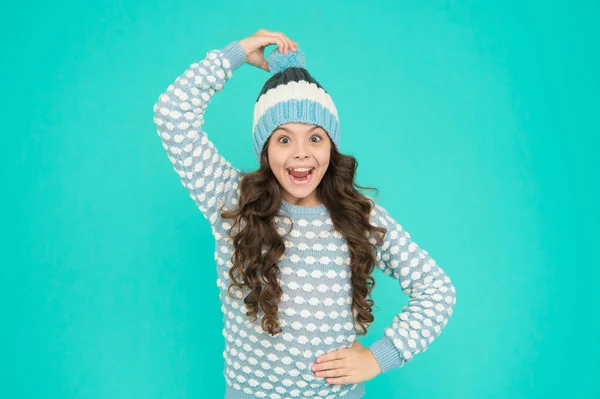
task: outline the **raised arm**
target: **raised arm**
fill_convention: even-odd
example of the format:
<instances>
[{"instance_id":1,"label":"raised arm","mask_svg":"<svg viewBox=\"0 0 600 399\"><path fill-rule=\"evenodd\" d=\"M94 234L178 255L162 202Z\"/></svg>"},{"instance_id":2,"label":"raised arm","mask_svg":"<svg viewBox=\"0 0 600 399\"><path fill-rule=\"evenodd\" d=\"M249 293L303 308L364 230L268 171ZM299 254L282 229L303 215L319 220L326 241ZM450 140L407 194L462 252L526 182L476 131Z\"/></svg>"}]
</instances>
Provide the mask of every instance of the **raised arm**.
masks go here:
<instances>
[{"instance_id":1,"label":"raised arm","mask_svg":"<svg viewBox=\"0 0 600 399\"><path fill-rule=\"evenodd\" d=\"M399 367L412 360L414 355L425 351L446 325L451 316L456 302L455 289L450 279L425 250L420 248L411 240L411 236L380 206L376 205L372 213L372 223L388 229L383 245L379 248L377 266L386 274L398 281L403 293L409 295L408 305L402 308L402 312L395 316L390 326L385 328L383 337L371 345L370 349L378 361L383 372Z\"/></svg>"},{"instance_id":2,"label":"raised arm","mask_svg":"<svg viewBox=\"0 0 600 399\"><path fill-rule=\"evenodd\" d=\"M161 94L154 106L154 120L164 147L175 170L180 177L183 185L189 192L191 197L205 217L213 226L220 218L219 208L236 194L241 172L223 157L202 129L205 111L215 93L221 91L236 69L246 62L246 56L238 42L234 41L222 49L208 51L205 58L198 63L194 63Z\"/></svg>"}]
</instances>

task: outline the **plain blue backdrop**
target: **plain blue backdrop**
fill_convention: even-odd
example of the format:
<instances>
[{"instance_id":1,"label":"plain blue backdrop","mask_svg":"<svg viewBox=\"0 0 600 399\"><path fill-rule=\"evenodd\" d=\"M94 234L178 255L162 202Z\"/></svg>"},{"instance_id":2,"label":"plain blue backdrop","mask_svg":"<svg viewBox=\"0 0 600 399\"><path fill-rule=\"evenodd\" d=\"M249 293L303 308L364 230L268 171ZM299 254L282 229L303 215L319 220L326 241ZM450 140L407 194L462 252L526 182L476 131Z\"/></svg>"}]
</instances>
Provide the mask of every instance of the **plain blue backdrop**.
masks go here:
<instances>
[{"instance_id":1,"label":"plain blue backdrop","mask_svg":"<svg viewBox=\"0 0 600 399\"><path fill-rule=\"evenodd\" d=\"M52 398L221 398L224 392L222 323L210 227L184 190L162 147L153 122L153 104L175 77L208 52L250 35L260 28L283 32L299 43L307 58L307 69L330 93L340 113L341 151L358 157L358 184L379 188L378 200L438 262L457 286L457 305L448 326L428 350L405 366L368 381L366 399L453 398L600 398L598 371L600 325L598 314L598 183L599 111L598 1L482 1L170 1L6 2L0 8L2 36L2 253L0 269L0 397L9 399ZM207 110L205 129L222 154L240 169L251 170L257 166L252 152L251 129L254 101L269 74L246 64L239 69ZM398 302L398 282L376 272L376 320L361 343L372 344L406 302Z\"/></svg>"}]
</instances>

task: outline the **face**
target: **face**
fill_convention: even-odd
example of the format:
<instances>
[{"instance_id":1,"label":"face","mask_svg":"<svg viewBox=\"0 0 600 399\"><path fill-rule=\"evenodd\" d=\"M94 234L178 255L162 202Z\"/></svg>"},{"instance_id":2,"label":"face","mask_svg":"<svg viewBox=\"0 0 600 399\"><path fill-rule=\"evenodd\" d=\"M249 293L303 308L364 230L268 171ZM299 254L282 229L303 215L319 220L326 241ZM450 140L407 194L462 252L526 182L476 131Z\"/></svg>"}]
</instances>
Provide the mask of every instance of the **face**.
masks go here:
<instances>
[{"instance_id":1,"label":"face","mask_svg":"<svg viewBox=\"0 0 600 399\"><path fill-rule=\"evenodd\" d=\"M325 130L318 126L301 123L286 123L278 127L270 137L267 152L270 167L282 188L282 196L285 201L298 205L305 206L320 205L315 192L329 165L330 160L331 142ZM309 174L305 177L306 173L302 168L310 168Z\"/></svg>"}]
</instances>

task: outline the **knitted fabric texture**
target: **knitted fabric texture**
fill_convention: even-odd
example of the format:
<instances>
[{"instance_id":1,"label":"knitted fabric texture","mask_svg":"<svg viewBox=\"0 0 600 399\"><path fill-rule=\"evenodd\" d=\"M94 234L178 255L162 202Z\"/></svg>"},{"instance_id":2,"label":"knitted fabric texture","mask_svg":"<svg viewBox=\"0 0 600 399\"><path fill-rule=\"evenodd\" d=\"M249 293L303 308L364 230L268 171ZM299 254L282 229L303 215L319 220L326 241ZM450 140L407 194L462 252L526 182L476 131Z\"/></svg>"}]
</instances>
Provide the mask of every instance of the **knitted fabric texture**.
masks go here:
<instances>
[{"instance_id":1,"label":"knitted fabric texture","mask_svg":"<svg viewBox=\"0 0 600 399\"><path fill-rule=\"evenodd\" d=\"M245 63L245 54L237 42L232 42L221 50L210 50L202 61L193 64L162 93L154 107L154 120L164 148L183 185L210 225L215 241L216 283L219 288L223 315L225 399L249 399L253 398L290 399L294 398L359 399L365 394L365 384L330 384L322 377L316 377L310 369L318 356L339 349L351 347L357 336L353 326L350 257L347 240L334 228L329 212L324 205L305 207L282 201L279 214L275 219L277 230L284 238L286 250L278 264L281 271L279 282L283 291L278 316L283 331L275 336L268 335L259 325L264 313L260 308L257 321L251 322L242 299L250 292L247 287L243 290L234 290L234 299L228 295L229 271L232 265L233 244L227 233L233 221L222 218L219 208L234 209L239 202L241 172L221 155L202 128L205 110L215 93L221 91L236 69ZM377 248L376 269L399 282L396 300L385 304L400 310L380 336L369 348L384 373L410 362L416 354L425 351L446 325L455 306L455 289L450 279L431 257L412 240L408 232L380 205L376 203L370 215L370 223L388 229L383 244ZM406 294L409 303L402 307Z\"/></svg>"},{"instance_id":2,"label":"knitted fabric texture","mask_svg":"<svg viewBox=\"0 0 600 399\"><path fill-rule=\"evenodd\" d=\"M302 51L298 48L296 52L291 51L287 54L274 50L270 53L268 63L272 76L264 85L255 103L253 123L253 140L255 156L260 163L261 152L268 138L277 127L285 123L296 122L319 125L327 132L332 142L338 147L340 142L340 129L337 110L329 94L310 74L305 68L305 57Z\"/></svg>"}]
</instances>

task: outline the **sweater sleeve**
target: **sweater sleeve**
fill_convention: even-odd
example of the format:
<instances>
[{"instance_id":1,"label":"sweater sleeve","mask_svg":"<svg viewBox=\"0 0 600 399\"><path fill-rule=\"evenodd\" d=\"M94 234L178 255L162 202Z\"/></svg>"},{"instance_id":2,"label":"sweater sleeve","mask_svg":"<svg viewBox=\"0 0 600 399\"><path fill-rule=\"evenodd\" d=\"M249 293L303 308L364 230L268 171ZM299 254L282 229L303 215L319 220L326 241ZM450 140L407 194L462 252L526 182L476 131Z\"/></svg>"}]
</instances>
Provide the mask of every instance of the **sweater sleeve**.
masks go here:
<instances>
[{"instance_id":1,"label":"sweater sleeve","mask_svg":"<svg viewBox=\"0 0 600 399\"><path fill-rule=\"evenodd\" d=\"M215 93L221 91L236 69L246 62L246 56L238 41L233 41L221 50L210 50L200 62L194 63L161 94L154 106L154 121L157 127L157 132L172 164L182 183L204 216L213 225L221 218L219 209L227 201L237 202L234 195L238 192L240 170L234 167L220 154L203 129L205 111Z\"/></svg>"},{"instance_id":2,"label":"sweater sleeve","mask_svg":"<svg viewBox=\"0 0 600 399\"><path fill-rule=\"evenodd\" d=\"M398 281L403 293L409 295L408 305L402 308L402 312L395 316L390 326L385 328L383 336L371 345L370 349L379 363L383 373L403 365L412 360L414 355L425 351L446 325L453 312L456 301L455 288L450 279L431 257L412 240L410 234L406 231L379 205L375 205L372 214L372 223L388 229L382 246L378 248L377 267L386 274Z\"/></svg>"}]
</instances>

